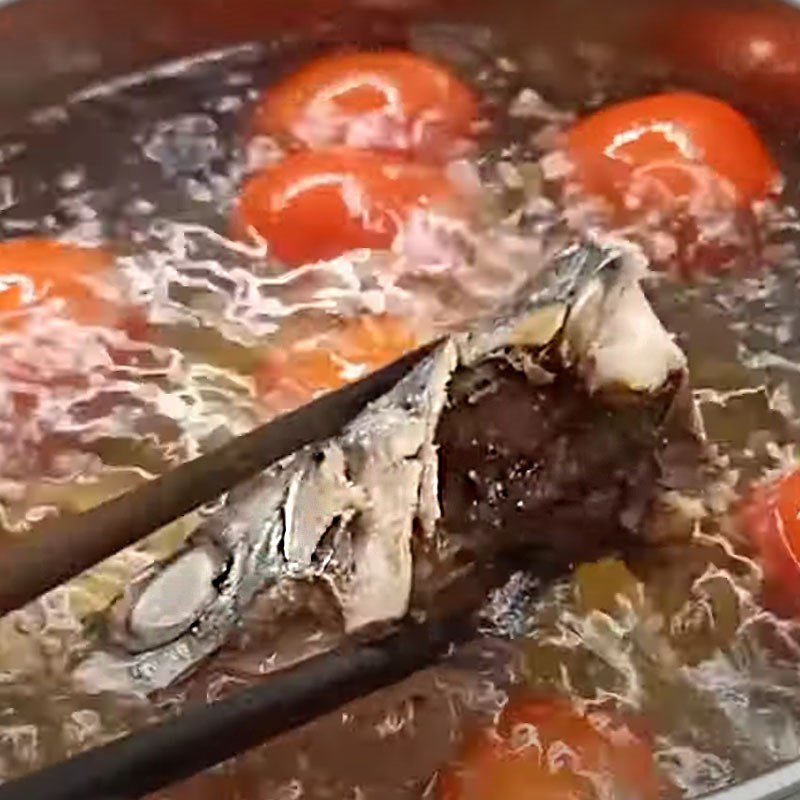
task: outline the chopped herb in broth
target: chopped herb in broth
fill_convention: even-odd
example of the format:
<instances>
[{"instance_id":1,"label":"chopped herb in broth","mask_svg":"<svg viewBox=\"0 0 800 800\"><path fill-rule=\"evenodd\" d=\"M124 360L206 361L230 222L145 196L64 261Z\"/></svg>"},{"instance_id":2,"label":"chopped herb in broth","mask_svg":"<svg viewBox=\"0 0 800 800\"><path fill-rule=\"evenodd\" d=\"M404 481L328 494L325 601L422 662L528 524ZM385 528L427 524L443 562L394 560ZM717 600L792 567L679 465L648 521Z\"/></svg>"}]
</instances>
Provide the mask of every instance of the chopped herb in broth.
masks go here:
<instances>
[{"instance_id":1,"label":"chopped herb in broth","mask_svg":"<svg viewBox=\"0 0 800 800\"><path fill-rule=\"evenodd\" d=\"M800 552L796 458L800 372L795 144L783 134L778 110L758 95L786 97L786 78L747 64L730 42L689 59L654 1L622 20L576 1L574 30L545 8L536 27L510 16L497 24L422 23L403 32L409 52L296 40L244 44L90 88L32 116L0 149L0 520L8 536L20 536L47 514L85 509L402 354L417 344L490 316L546 272L552 256L576 241L633 242L649 259L646 295L687 358L697 411L709 441L703 461L646 439L659 458L656 500L624 517L645 537L599 552L586 548L555 576L525 563L485 600L478 636L442 664L155 796L161 800L187 798L519 800L531 791L546 798L696 796L800 757ZM129 610L121 593L155 563L169 560L220 504L170 526L0 622L0 778L22 775L198 702L216 699L334 642L342 622L328 592L309 582L261 592L192 674L148 694L94 689L81 669L107 641L109 608ZM490 375L492 387L522 374L537 391L496 403L479 369L456 384L439 429L437 465L470 467L437 488L445 526L469 518L457 535L513 528L532 485L563 468L567 507L532 506L556 527L587 497L603 497L581 518L599 538L609 518L605 480L622 456L611 446L640 439L628 406L597 414L588 434L573 419L563 440L543 434L553 407L566 419L578 394L537 350L536 358ZM800 36L800 13L761 4L709 4L707 11L681 9L699 28L712 23L735 37L749 19L784 48ZM337 563L348 522L338 517L310 558ZM545 458L515 486L535 433ZM206 548L193 560L217 580L219 566ZM546 411L526 418L533 395ZM537 318L550 337L562 324Z\"/></svg>"}]
</instances>

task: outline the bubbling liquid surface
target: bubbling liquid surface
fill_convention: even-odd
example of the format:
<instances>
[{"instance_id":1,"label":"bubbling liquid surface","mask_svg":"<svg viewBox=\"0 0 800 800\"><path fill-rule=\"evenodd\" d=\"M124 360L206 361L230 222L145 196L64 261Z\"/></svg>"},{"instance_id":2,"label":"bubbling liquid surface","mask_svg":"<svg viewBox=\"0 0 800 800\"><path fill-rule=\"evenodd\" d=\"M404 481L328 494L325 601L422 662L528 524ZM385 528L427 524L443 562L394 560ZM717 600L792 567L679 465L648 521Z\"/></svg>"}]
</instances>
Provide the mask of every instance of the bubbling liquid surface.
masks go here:
<instances>
[{"instance_id":1,"label":"bubbling liquid surface","mask_svg":"<svg viewBox=\"0 0 800 800\"><path fill-rule=\"evenodd\" d=\"M45 515L87 508L268 419L278 408L258 396L265 355L289 337L301 342L347 317L397 318L422 341L497 308L543 266L547 255L584 233L601 230L641 241L655 257L675 252L668 233L640 224L614 229L586 198L562 189L569 172L563 133L584 108L670 86L671 77L644 61L619 81L625 54L615 39L571 42L569 51L506 44L487 27L428 24L411 30L411 45L459 69L482 98L491 127L475 152L445 165L451 181L477 204L470 223L434 228L423 218L404 230L404 241L388 252L353 251L323 263L286 268L272 259L264 241L235 237L229 222L246 176L284 157L282 142L247 131L248 112L263 89L315 54L316 45L295 41L243 45L84 90L60 106L40 111L2 145L1 237L45 236L113 251L115 268L102 280L126 312L124 325L85 324L48 297L27 309L20 324L0 326L0 508L4 528L17 537ZM480 639L459 650L451 661L156 796L163 798L213 797L406 799L436 796L436 772L457 755L465 729L491 721L518 687L569 697L578 707L623 710L647 718L667 794L691 796L723 787L800 755L800 626L759 606L759 566L734 548L722 526L699 533L694 542L630 560L583 565L571 577L544 587L520 572L486 602ZM741 267L687 286L657 275L648 286L654 305L689 356L695 390L709 435L736 470L721 510L750 482L790 462L797 436L800 360L795 212L789 194L758 209L758 239L732 219L708 220L715 238L737 246ZM137 572L174 551L199 518L194 514L0 622L0 777L18 776L169 714L187 702L215 699L268 673L280 659L272 641L259 639L259 604L249 614L242 634L181 688L155 700L84 693L74 682L73 667L93 643L92 623ZM774 144L781 168L791 175L795 158L787 146ZM319 632L299 627L291 647L312 646Z\"/></svg>"}]
</instances>

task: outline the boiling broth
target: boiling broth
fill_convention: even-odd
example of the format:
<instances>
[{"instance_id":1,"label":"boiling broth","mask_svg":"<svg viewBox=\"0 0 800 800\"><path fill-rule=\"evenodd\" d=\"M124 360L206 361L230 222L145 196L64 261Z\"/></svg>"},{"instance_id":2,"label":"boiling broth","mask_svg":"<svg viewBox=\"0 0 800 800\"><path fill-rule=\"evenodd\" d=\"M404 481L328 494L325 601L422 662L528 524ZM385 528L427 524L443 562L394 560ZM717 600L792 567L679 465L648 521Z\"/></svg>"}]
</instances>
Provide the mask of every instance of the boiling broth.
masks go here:
<instances>
[{"instance_id":1,"label":"boiling broth","mask_svg":"<svg viewBox=\"0 0 800 800\"><path fill-rule=\"evenodd\" d=\"M314 327L337 313L389 312L407 320L422 339L453 329L512 295L545 256L596 224L580 205L569 206L560 196L560 134L577 114L613 100L686 84L631 39L638 13L624 4L614 13L581 1L557 11L543 4L535 31L527 9L506 9L503 21L420 23L406 32L409 46L451 64L479 91L490 126L475 157L451 165L456 179L480 189L482 216L479 229L460 232L459 245L477 251L480 269L377 282L374 275L394 275L392 254L359 253L287 272L267 257L261 244L232 238L229 217L245 175L282 155L278 142L247 136L248 113L259 92L337 40L334 32L233 46L83 90L57 106L40 110L2 144L2 236L47 235L115 251L115 280L129 305L144 310L147 332L80 324L41 308L23 330L4 331L0 365L6 378L0 391L0 507L9 535L19 536L44 515L88 507L258 424L275 412L258 399L254 377L263 353L291 325ZM797 432L798 364L795 148L768 111L744 106L763 131L788 181L785 194L761 212L761 247L747 254L761 269L742 269L692 285L656 278L648 285L654 304L689 356L693 382L709 436L731 463L730 485L719 487L720 519L686 544L579 567L573 576L542 586L521 572L487 601L479 638L440 666L170 790L158 797L407 798L435 796L435 773L456 754L465 729L493 718L516 687L567 695L578 705L619 708L644 715L652 730L665 793L691 796L725 786L800 755L800 626L762 608L757 598L761 572L742 542L730 540L724 512L749 482L792 462ZM81 691L72 670L93 642L93 620L139 570L174 551L197 520L195 516L176 524L3 621L0 639L0 771L4 778L18 776L173 712L185 703L214 699L275 669L287 652L303 654L318 644L319 630L294 627L281 647L259 635L259 605L249 613L242 634L186 684L152 700ZM355 45L386 44L385 35L368 33Z\"/></svg>"}]
</instances>

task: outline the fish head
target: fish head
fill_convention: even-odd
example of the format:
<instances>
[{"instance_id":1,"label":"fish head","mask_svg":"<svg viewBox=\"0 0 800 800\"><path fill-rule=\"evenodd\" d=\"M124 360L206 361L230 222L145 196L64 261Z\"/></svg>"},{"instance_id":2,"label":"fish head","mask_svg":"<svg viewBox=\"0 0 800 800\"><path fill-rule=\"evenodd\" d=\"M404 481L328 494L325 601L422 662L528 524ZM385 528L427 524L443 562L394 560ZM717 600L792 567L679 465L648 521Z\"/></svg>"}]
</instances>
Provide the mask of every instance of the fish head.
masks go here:
<instances>
[{"instance_id":1,"label":"fish head","mask_svg":"<svg viewBox=\"0 0 800 800\"><path fill-rule=\"evenodd\" d=\"M640 285L647 263L634 247L581 245L561 253L506 309L466 330L446 337L387 392L355 416L338 437L303 448L229 494L223 507L196 530L176 557L154 568L115 603L108 616L103 642L78 670L84 689L149 693L180 680L226 644L256 600L273 607L277 630L292 616L277 612L281 605L302 602L287 586L312 585L322 587L342 635L398 620L415 608L426 613L436 605L435 576L453 573L456 562L484 561L503 548L525 546L530 552L529 565L565 566L640 538L662 476L659 458L673 430L697 443L703 440L691 410L685 357L652 310Z\"/></svg>"}]
</instances>

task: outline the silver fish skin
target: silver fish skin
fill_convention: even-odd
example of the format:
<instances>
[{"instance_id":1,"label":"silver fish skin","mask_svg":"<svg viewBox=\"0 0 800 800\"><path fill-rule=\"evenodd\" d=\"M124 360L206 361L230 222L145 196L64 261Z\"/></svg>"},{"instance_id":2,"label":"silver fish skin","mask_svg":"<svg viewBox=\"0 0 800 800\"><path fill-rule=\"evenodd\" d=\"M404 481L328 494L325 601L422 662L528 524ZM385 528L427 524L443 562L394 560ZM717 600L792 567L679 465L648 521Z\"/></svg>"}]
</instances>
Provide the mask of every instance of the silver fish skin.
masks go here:
<instances>
[{"instance_id":1,"label":"silver fish skin","mask_svg":"<svg viewBox=\"0 0 800 800\"><path fill-rule=\"evenodd\" d=\"M315 580L325 583L338 608L345 634L407 614L414 580L412 537L435 538L440 517L440 468L435 437L455 372L502 353L510 358L520 355L520 369L547 372L537 364L535 354L556 349L560 365L578 374L590 393L608 389L653 394L686 369L685 358L654 314L639 284L647 265L638 251L628 247L604 248L578 245L561 254L506 311L466 332L450 336L385 395L365 409L335 438L298 451L229 494L222 508L200 525L174 559L153 567L133 583L108 613L106 641L77 668L75 678L85 690L147 694L175 683L224 645L259 592L284 581Z\"/></svg>"}]
</instances>

